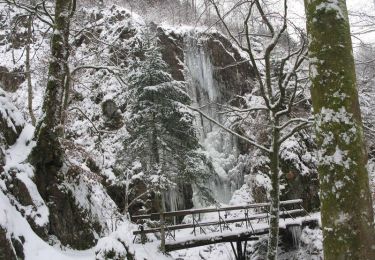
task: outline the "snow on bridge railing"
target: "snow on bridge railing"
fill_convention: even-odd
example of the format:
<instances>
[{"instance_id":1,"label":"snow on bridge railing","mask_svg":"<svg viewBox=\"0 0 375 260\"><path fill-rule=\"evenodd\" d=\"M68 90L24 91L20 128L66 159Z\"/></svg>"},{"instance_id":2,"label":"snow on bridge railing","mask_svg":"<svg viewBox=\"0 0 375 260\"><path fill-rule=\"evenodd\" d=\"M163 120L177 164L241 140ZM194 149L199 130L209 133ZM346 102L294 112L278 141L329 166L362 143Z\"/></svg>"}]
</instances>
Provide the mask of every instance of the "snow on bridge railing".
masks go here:
<instances>
[{"instance_id":1,"label":"snow on bridge railing","mask_svg":"<svg viewBox=\"0 0 375 260\"><path fill-rule=\"evenodd\" d=\"M161 233L161 249L165 252L165 239L169 236L175 240L175 230L180 230L189 228L193 228L194 235L196 235L196 229L200 229L200 233L206 233L203 227L216 225L220 227L221 232L226 228L231 231L229 224L233 223L244 222L247 228L250 227L254 235L256 234L250 220L255 220L268 219L269 215L269 211L267 208L271 205L268 201L267 203L258 203L232 206L226 207L210 208L192 209L176 211L156 213L132 216L132 220L135 221L146 219L150 219L155 220L160 219L160 227L145 229L143 225L139 225L139 230L132 232L135 236L133 241L134 243L138 235L140 235L142 244L146 242L146 234L153 233ZM302 207L302 199L296 199L294 200L280 201L280 217L289 218L289 217L294 218L293 215L304 213L310 214ZM192 223L173 225L166 225L165 219L182 216L186 216L187 215L192 215ZM200 214L207 213L214 213L214 212L218 213L218 221L199 222L200 218ZM244 217L231 219L226 219L227 211L244 210ZM261 208L265 212L249 215L249 209ZM286 207L292 205L292 209L287 210ZM220 213L225 212L224 219ZM295 207L297 204L298 208Z\"/></svg>"},{"instance_id":2,"label":"snow on bridge railing","mask_svg":"<svg viewBox=\"0 0 375 260\"><path fill-rule=\"evenodd\" d=\"M224 207L219 207L213 208L215 207L205 208L195 209L191 209L176 211L165 212L163 213L165 217L173 217L190 215L194 214L209 213L221 211L228 211L245 209L258 208L266 207L270 206L270 205L269 201L265 203L260 203L246 204ZM132 221L136 221L142 219L150 219L155 220L160 219L160 214L162 213L151 213L153 214L136 215L131 217ZM304 201L301 199L296 199L292 200L280 201L280 207L295 204L300 204Z\"/></svg>"}]
</instances>

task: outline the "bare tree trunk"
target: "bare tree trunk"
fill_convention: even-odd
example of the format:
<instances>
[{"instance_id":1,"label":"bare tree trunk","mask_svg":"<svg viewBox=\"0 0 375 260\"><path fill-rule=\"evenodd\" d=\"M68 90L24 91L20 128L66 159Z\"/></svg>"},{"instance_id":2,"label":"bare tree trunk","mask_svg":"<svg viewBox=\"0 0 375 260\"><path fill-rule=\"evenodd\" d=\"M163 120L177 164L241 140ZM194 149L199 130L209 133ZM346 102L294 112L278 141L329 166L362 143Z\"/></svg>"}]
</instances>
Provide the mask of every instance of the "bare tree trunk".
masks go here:
<instances>
[{"instance_id":1,"label":"bare tree trunk","mask_svg":"<svg viewBox=\"0 0 375 260\"><path fill-rule=\"evenodd\" d=\"M312 100L314 109L317 140L319 151L319 163L321 211L323 230L324 259L328 260L339 259L361 259L366 260L375 259L375 243L374 220L368 174L366 167L367 161L367 153L364 140L361 116L356 85L356 78L348 15L345 0L332 1L328 0L305 0L308 33L311 40L309 48L310 64L310 75L312 83Z\"/></svg>"},{"instance_id":2,"label":"bare tree trunk","mask_svg":"<svg viewBox=\"0 0 375 260\"><path fill-rule=\"evenodd\" d=\"M280 180L279 175L279 143L278 143L280 135L278 128L279 124L279 120L272 115L271 118L275 118L271 121L273 125L272 134L272 145L271 147L272 151L269 156L270 160L270 174L271 184L272 188L270 192L270 219L269 217L270 222L269 237L267 255L267 260L273 260L277 258L278 239L279 233L279 219L280 189L279 184Z\"/></svg>"},{"instance_id":3,"label":"bare tree trunk","mask_svg":"<svg viewBox=\"0 0 375 260\"><path fill-rule=\"evenodd\" d=\"M57 174L62 164L63 153L59 139L62 135L62 129L60 124L61 120L61 116L62 104L64 92L66 76L66 70L69 54L69 45L68 41L69 37L70 23L71 14L75 9L75 4L74 0L55 0L55 14L54 29L51 41L51 58L49 64L48 80L42 109L43 111L43 116L36 129L35 134L36 144L30 156L30 162L34 165L36 174L36 181L39 190L42 196L48 197L48 191L51 185L57 183Z\"/></svg>"},{"instance_id":4,"label":"bare tree trunk","mask_svg":"<svg viewBox=\"0 0 375 260\"><path fill-rule=\"evenodd\" d=\"M33 98L33 93L31 75L30 54L30 47L32 40L32 27L33 19L32 15L29 15L28 19L27 28L27 34L28 40L27 38L26 53L26 60L25 64L28 89L28 107L29 113L33 127L36 123L36 119L33 110L33 104L32 106Z\"/></svg>"}]
</instances>

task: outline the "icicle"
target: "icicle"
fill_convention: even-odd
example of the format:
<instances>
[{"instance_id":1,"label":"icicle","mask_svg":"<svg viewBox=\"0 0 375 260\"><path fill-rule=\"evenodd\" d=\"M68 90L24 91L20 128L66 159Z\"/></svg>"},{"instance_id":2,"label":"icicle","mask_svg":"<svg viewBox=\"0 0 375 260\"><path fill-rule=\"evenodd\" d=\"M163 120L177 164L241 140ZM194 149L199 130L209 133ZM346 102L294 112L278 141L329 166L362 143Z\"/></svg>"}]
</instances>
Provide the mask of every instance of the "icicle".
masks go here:
<instances>
[{"instance_id":1,"label":"icicle","mask_svg":"<svg viewBox=\"0 0 375 260\"><path fill-rule=\"evenodd\" d=\"M211 58L209 51L205 46L204 39L193 33L185 39L185 64L187 69L185 75L189 83L189 87L188 92L193 101L193 105L197 107L202 107L202 111L219 122L224 122L223 116L219 114L220 108L215 104L220 103L224 100L220 90L223 86L215 80L214 73L214 67L210 60ZM236 165L238 153L237 148L237 142L235 138L210 122L201 118L197 118L195 122L198 130L200 142L207 153L211 158L217 175L212 177L208 184L215 198L218 202L225 203L229 202L234 191L240 187L244 183L237 178L241 178L240 174L230 174L235 180L231 179L228 172ZM193 198L194 204L196 206L200 198ZM242 184L238 185L240 181Z\"/></svg>"},{"instance_id":2,"label":"icicle","mask_svg":"<svg viewBox=\"0 0 375 260\"><path fill-rule=\"evenodd\" d=\"M287 225L287 229L291 235L292 237L292 241L294 249L295 248L299 248L300 244L300 239L302 231L301 230L301 225L297 224L289 224L291 225Z\"/></svg>"}]
</instances>

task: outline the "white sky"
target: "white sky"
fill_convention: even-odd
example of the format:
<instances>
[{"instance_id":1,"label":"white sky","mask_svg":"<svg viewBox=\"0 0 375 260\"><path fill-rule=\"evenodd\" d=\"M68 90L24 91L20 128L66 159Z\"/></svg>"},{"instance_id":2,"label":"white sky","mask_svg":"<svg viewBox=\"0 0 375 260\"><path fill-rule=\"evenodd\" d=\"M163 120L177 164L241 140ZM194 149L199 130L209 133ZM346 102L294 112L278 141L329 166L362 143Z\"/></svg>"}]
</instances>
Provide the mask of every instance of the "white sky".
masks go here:
<instances>
[{"instance_id":1,"label":"white sky","mask_svg":"<svg viewBox=\"0 0 375 260\"><path fill-rule=\"evenodd\" d=\"M371 32L362 34L357 33L362 32L367 29L363 27L364 23L359 21L363 20L363 16L350 16L351 26L352 33L356 36L353 39L354 47L361 41L365 43L371 44L375 46L375 32ZM375 0L346 0L349 12L350 13L363 13L374 16L372 28L375 29ZM305 28L305 19L304 4L304 0L288 0L288 17L293 20L293 22L301 28ZM283 0L268 0L276 10L283 10ZM233 0L219 0L225 5L227 2L229 7L232 7ZM197 0L198 6L203 4L203 0Z\"/></svg>"},{"instance_id":2,"label":"white sky","mask_svg":"<svg viewBox=\"0 0 375 260\"><path fill-rule=\"evenodd\" d=\"M375 16L375 0L347 0L347 4L349 13L358 13L358 12L367 14ZM358 17L350 16L351 26L352 32L362 41L366 43L370 43L375 44L375 32L373 32L362 34L356 34L359 32L364 32L363 23L360 23L360 18ZM294 17L292 18L297 20L297 23L301 26L305 26L304 15L304 7L303 0L289 0L290 15ZM360 41L354 37L353 40L354 43L358 43ZM375 17L374 20L374 24L373 28L375 28Z\"/></svg>"}]
</instances>

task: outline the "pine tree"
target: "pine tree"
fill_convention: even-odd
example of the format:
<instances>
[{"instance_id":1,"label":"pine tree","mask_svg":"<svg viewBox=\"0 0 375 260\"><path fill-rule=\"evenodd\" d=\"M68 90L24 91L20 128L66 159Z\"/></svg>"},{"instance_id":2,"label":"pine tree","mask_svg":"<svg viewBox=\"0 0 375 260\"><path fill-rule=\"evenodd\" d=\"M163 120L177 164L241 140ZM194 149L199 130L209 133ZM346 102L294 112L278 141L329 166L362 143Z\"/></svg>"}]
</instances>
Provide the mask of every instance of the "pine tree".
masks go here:
<instances>
[{"instance_id":1,"label":"pine tree","mask_svg":"<svg viewBox=\"0 0 375 260\"><path fill-rule=\"evenodd\" d=\"M143 180L148 182L148 186L156 191L167 190L170 185L194 184L198 187L203 187L202 183L207 179L211 171L210 164L204 154L197 151L200 147L193 124L194 116L187 106L192 102L185 90L185 83L174 81L167 71L167 67L156 44L149 41L147 45L141 52L141 60L132 65L132 70L130 78L128 113L126 126L130 135L124 143L129 162L136 160L141 163L143 172Z\"/></svg>"},{"instance_id":2,"label":"pine tree","mask_svg":"<svg viewBox=\"0 0 375 260\"><path fill-rule=\"evenodd\" d=\"M317 142L319 149L319 162L318 169L320 177L320 192L324 245L324 256L325 260L338 259L375 259L375 238L373 213L367 168L367 154L364 141L361 116L356 85L356 78L347 9L345 0L305 0L308 33L311 40L309 48L310 64L310 75L312 83L312 97L315 119Z\"/></svg>"}]
</instances>

